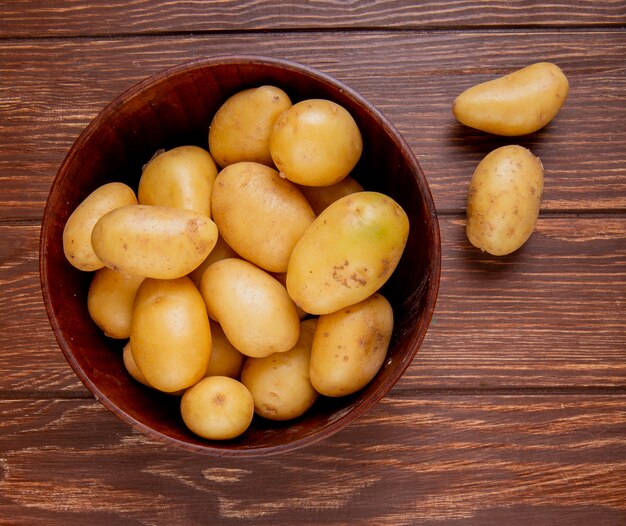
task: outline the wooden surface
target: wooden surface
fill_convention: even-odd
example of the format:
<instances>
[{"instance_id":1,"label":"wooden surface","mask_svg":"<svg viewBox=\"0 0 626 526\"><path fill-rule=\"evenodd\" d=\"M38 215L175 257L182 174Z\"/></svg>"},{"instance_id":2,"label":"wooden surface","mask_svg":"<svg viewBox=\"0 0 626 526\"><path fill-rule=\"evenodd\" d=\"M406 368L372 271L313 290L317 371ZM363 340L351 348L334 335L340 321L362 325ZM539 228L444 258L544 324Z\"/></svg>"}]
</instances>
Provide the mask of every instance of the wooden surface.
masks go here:
<instances>
[{"instance_id":1,"label":"wooden surface","mask_svg":"<svg viewBox=\"0 0 626 526\"><path fill-rule=\"evenodd\" d=\"M381 525L626 524L626 5L625 1L579 2L466 1L432 2L283 2L15 1L0 3L0 488L0 524L361 524ZM128 428L90 396L64 360L45 316L38 278L38 237L43 207L55 173L77 135L115 95L149 75L184 60L227 53L258 53L294 60L319 69L350 85L380 108L408 140L428 178L440 216L443 262L439 301L426 340L404 377L376 407L343 431L325 441L284 456L242 461L201 457L168 448ZM453 98L467 86L540 60L559 63L570 80L570 97L553 123L536 134L515 140L541 157L546 169L544 198L538 228L522 250L497 260L471 248L464 235L464 199L475 164L491 149L510 142L458 126L449 111Z\"/></svg>"}]
</instances>

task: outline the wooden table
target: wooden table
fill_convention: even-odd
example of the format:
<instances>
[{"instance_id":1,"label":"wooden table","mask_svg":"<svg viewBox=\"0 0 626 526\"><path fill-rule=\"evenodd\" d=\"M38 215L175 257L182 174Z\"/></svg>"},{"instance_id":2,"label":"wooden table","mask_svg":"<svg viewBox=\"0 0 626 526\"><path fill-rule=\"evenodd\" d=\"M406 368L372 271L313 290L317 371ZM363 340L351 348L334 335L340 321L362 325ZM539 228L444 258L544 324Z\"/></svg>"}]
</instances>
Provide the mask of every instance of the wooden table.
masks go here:
<instances>
[{"instance_id":1,"label":"wooden table","mask_svg":"<svg viewBox=\"0 0 626 526\"><path fill-rule=\"evenodd\" d=\"M0 524L364 524L377 525L440 524L626 525L626 4L623 0L542 2L514 0L428 2L386 1L321 2L225 0L219 2L151 1L16 0L0 3L0 203ZM116 94L149 75L189 59L216 55L252 53L290 59L319 69L350 85L384 111L408 141L427 175L439 213L443 250L443 271L437 309L424 344L400 383L371 411L343 431L322 442L287 455L258 460L215 459L171 449L132 430L102 407L79 382L58 348L44 311L38 276L38 240L42 211L55 173L77 135ZM469 130L456 123L449 109L455 96L469 86L544 59L559 64L570 80L570 96L558 117L541 132L512 140L531 149L545 163L545 191L536 232L520 251L502 258L487 257L469 245L464 233L466 191L476 163L493 148L513 141Z\"/></svg>"}]
</instances>

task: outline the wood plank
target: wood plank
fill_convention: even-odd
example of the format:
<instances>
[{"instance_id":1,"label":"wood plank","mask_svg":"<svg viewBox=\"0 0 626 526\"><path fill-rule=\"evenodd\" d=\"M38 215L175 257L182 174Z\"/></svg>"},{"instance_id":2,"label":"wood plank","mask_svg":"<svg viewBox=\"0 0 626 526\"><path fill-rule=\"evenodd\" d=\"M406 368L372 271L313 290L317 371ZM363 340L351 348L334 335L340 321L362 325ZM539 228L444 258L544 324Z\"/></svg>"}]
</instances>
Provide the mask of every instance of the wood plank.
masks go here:
<instances>
[{"instance_id":1,"label":"wood plank","mask_svg":"<svg viewBox=\"0 0 626 526\"><path fill-rule=\"evenodd\" d=\"M457 0L442 4L433 0L424 2L359 0L346 3L315 0L306 2L282 1L235 0L188 2L177 0L166 2L148 2L137 0L125 2L70 0L54 0L43 2L14 0L0 4L0 35L7 37L74 36L187 32L316 29L354 29L373 28L414 29L504 27L601 27L622 25L626 16L626 8L621 0L583 1L573 3L563 0L556 0L547 4L538 0L492 0L485 2Z\"/></svg>"},{"instance_id":2,"label":"wood plank","mask_svg":"<svg viewBox=\"0 0 626 526\"><path fill-rule=\"evenodd\" d=\"M264 53L314 66L350 85L378 106L399 129L417 156L429 180L439 211L459 211L464 208L468 183L477 162L493 148L513 141L475 132L455 122L450 110L454 97L468 86L539 60L551 60L561 65L571 81L571 95L555 121L542 131L514 141L531 148L543 161L547 170L543 210L626 210L626 169L626 71L623 67L626 32L542 32L398 33L376 32L265 34ZM0 220L39 219L52 179L75 138L95 115L120 92L147 76L182 61L220 54L258 53L258 35L143 37L145 38L8 41L0 48L0 208Z\"/></svg>"},{"instance_id":3,"label":"wood plank","mask_svg":"<svg viewBox=\"0 0 626 526\"><path fill-rule=\"evenodd\" d=\"M444 389L565 388L569 386L604 388L626 388L626 325L623 320L626 307L626 217L556 217L540 218L536 231L526 245L515 254L501 258L488 257L470 246L465 236L463 219L456 217L440 217L443 259L439 298L433 321L421 350L398 385L398 389ZM0 226L0 298L0 370L6 371L0 378L0 392L45 393L83 396L86 392L65 361L48 324L39 287L38 264L38 226Z\"/></svg>"},{"instance_id":4,"label":"wood plank","mask_svg":"<svg viewBox=\"0 0 626 526\"><path fill-rule=\"evenodd\" d=\"M569 396L488 396L388 396L363 417L328 440L286 455L241 461L198 456L154 443L116 419L97 402L81 400L1 400L3 418L0 422L0 515L12 524L49 525L69 521L94 525L153 523L204 525L209 518L222 524L351 524L382 525L491 524L617 525L626 522L626 406L624 397L579 395Z\"/></svg>"}]
</instances>

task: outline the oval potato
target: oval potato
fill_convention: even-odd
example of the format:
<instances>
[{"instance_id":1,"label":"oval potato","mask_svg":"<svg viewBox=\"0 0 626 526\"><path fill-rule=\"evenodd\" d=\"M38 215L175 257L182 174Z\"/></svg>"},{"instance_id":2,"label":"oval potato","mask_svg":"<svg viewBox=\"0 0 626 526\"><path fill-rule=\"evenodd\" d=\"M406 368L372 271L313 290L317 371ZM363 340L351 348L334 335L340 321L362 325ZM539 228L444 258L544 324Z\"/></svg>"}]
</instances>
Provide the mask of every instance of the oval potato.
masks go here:
<instances>
[{"instance_id":1,"label":"oval potato","mask_svg":"<svg viewBox=\"0 0 626 526\"><path fill-rule=\"evenodd\" d=\"M211 213L211 196L213 184L218 172L217 167L210 154L205 150L197 146L190 145L177 147L159 154L152 158L144 168L139 182L137 195L139 204L180 208L194 211L210 217Z\"/></svg>"},{"instance_id":2,"label":"oval potato","mask_svg":"<svg viewBox=\"0 0 626 526\"><path fill-rule=\"evenodd\" d=\"M91 239L94 252L105 265L124 274L141 276L160 279L173 279L186 275L202 263L216 243L218 234L216 225L209 217L192 211L174 208L144 205L132 205L116 209L102 216L94 226Z\"/></svg>"},{"instance_id":3,"label":"oval potato","mask_svg":"<svg viewBox=\"0 0 626 526\"><path fill-rule=\"evenodd\" d=\"M243 162L230 165L220 172L215 182L212 206L213 216L221 235L229 246L243 258L266 270L273 272L285 272L294 246L302 234L315 218L313 211L304 197L292 183L280 177L277 171L259 163Z\"/></svg>"},{"instance_id":4,"label":"oval potato","mask_svg":"<svg viewBox=\"0 0 626 526\"><path fill-rule=\"evenodd\" d=\"M245 260L229 258L218 261L209 267L202 277L200 289L208 310L221 326L229 341L243 354L254 357L264 357L276 352L286 352L295 345L299 336L299 319L296 307L283 286L266 272Z\"/></svg>"},{"instance_id":5,"label":"oval potato","mask_svg":"<svg viewBox=\"0 0 626 526\"><path fill-rule=\"evenodd\" d=\"M297 185L298 188L310 204L315 214L318 215L331 204L344 196L365 190L360 183L350 176L347 176L339 182L328 186L313 186Z\"/></svg>"},{"instance_id":6,"label":"oval potato","mask_svg":"<svg viewBox=\"0 0 626 526\"><path fill-rule=\"evenodd\" d=\"M203 299L198 290L187 276L178 279L162 280L148 278L143 281L137 292L131 327L130 342L134 361L149 385L161 391L172 393L191 386L198 382L204 376L210 360L212 341L209 321Z\"/></svg>"},{"instance_id":7,"label":"oval potato","mask_svg":"<svg viewBox=\"0 0 626 526\"><path fill-rule=\"evenodd\" d=\"M393 312L390 304L382 295L376 293L363 301L330 314L319 316L313 339L310 363L310 377L313 387L321 394L333 397L348 395L361 389L371 381L380 369L385 359L393 328Z\"/></svg>"},{"instance_id":8,"label":"oval potato","mask_svg":"<svg viewBox=\"0 0 626 526\"><path fill-rule=\"evenodd\" d=\"M473 86L459 95L453 103L453 113L461 123L479 130L503 136L516 136L529 134L538 130L550 122L560 110L568 95L569 85L567 78L559 67L552 63L540 62L529 66L502 77Z\"/></svg>"},{"instance_id":9,"label":"oval potato","mask_svg":"<svg viewBox=\"0 0 626 526\"><path fill-rule=\"evenodd\" d=\"M532 234L538 217L543 189L543 167L539 158L534 156L528 149L515 145L507 145L492 151L479 163L474 173L469 187L466 212L467 216L466 231L469 241L476 247L493 255L506 255L520 248Z\"/></svg>"},{"instance_id":10,"label":"oval potato","mask_svg":"<svg viewBox=\"0 0 626 526\"><path fill-rule=\"evenodd\" d=\"M204 376L227 376L238 380L246 357L235 348L227 338L222 328L218 323L210 321L212 341L212 348L210 361Z\"/></svg>"},{"instance_id":11,"label":"oval potato","mask_svg":"<svg viewBox=\"0 0 626 526\"><path fill-rule=\"evenodd\" d=\"M379 289L387 280L395 269L402 254L408 237L409 223L406 213L394 200L383 194L375 192L358 192L339 199L323 211L301 237L294 249L288 265L286 284L290 295L297 305L310 314L327 314L363 300Z\"/></svg>"},{"instance_id":12,"label":"oval potato","mask_svg":"<svg viewBox=\"0 0 626 526\"><path fill-rule=\"evenodd\" d=\"M257 162L269 166L273 166L269 148L269 140L276 119L291 106L291 100L283 90L274 86L267 85L248 89L237 93L226 100L216 113L210 125L208 139L209 149L219 166L223 168L233 163L245 161Z\"/></svg>"},{"instance_id":13,"label":"oval potato","mask_svg":"<svg viewBox=\"0 0 626 526\"><path fill-rule=\"evenodd\" d=\"M138 204L134 191L127 185L117 182L101 185L82 201L70 216L65 225L62 238L65 256L72 265L80 270L87 271L93 271L105 266L95 253L92 246L91 238L93 229L98 220L109 211L128 205Z\"/></svg>"}]
</instances>

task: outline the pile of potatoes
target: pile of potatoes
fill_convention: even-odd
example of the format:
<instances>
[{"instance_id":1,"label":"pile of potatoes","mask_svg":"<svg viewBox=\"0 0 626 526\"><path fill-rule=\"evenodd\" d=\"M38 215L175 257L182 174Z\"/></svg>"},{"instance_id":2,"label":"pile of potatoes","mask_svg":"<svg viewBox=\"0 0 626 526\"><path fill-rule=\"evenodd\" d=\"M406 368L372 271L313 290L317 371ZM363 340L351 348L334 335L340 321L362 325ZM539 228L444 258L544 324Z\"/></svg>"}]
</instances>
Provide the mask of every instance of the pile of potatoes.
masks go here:
<instances>
[{"instance_id":1,"label":"pile of potatoes","mask_svg":"<svg viewBox=\"0 0 626 526\"><path fill-rule=\"evenodd\" d=\"M499 256L509 254L521 247L529 238L534 230L538 218L543 188L544 169L540 159L529 150L519 145L505 145L491 152L479 163L473 175L468 191L466 232L469 240L474 246L493 255ZM568 95L569 85L567 78L559 67L549 62L540 62L498 78L470 87L455 99L452 109L457 120L463 124L488 133L504 136L520 136L532 133L544 127L557 115Z\"/></svg>"},{"instance_id":2,"label":"pile of potatoes","mask_svg":"<svg viewBox=\"0 0 626 526\"><path fill-rule=\"evenodd\" d=\"M208 150L188 144L157 153L144 167L136 190L114 181L97 188L70 214L62 237L66 257L75 268L94 273L88 293L88 310L95 323L111 338L127 340L121 357L132 378L154 389L181 397L181 416L190 430L201 437L218 440L235 438L249 427L254 413L271 420L290 420L305 413L320 395L334 397L352 394L367 385L383 365L393 328L393 313L390 304L378 291L394 271L407 243L409 223L406 213L394 200L383 194L364 190L350 175L362 154L363 142L355 120L342 106L324 99L309 99L293 104L285 91L273 86L260 86L234 94L216 111L208 131Z\"/></svg>"}]
</instances>

